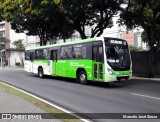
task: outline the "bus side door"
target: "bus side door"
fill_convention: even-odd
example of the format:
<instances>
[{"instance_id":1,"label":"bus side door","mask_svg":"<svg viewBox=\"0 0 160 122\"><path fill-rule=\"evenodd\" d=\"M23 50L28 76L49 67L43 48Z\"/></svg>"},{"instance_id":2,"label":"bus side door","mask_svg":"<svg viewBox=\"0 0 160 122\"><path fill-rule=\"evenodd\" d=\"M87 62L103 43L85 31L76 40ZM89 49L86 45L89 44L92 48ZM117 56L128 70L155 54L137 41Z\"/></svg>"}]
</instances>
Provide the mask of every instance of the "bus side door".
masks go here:
<instances>
[{"instance_id":1,"label":"bus side door","mask_svg":"<svg viewBox=\"0 0 160 122\"><path fill-rule=\"evenodd\" d=\"M57 71L56 73L57 67L56 69L57 65L57 52L59 51L55 50L51 50L51 66L52 70L51 68L52 74L53 75L57 75Z\"/></svg>"},{"instance_id":2,"label":"bus side door","mask_svg":"<svg viewBox=\"0 0 160 122\"><path fill-rule=\"evenodd\" d=\"M103 46L101 45L95 45L97 46L93 46L93 58L94 64L93 62L94 68L94 80L103 80L103 73L104 59L103 50Z\"/></svg>"}]
</instances>

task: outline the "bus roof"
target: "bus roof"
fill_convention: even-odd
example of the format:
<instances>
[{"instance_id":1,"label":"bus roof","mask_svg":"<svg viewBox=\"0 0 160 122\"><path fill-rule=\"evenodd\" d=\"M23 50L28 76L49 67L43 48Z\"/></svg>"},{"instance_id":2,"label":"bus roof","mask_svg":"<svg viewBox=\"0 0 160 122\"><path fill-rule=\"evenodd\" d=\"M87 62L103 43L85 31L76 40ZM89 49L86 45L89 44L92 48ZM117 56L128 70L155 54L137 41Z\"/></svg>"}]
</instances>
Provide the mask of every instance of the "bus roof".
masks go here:
<instances>
[{"instance_id":1,"label":"bus roof","mask_svg":"<svg viewBox=\"0 0 160 122\"><path fill-rule=\"evenodd\" d=\"M89 38L87 39L86 39L75 41L62 43L54 44L42 46L34 47L27 48L26 50L38 49L45 48L53 47L58 46L63 46L67 45L78 44L88 42L96 41L96 38Z\"/></svg>"},{"instance_id":2,"label":"bus roof","mask_svg":"<svg viewBox=\"0 0 160 122\"><path fill-rule=\"evenodd\" d=\"M47 45L43 46L33 47L26 48L26 50L30 50L39 49L47 48L59 46L65 46L74 44L78 44L90 42L101 40L103 40L105 38L111 39L115 39L122 40L127 42L127 41L122 39L110 37L96 37L94 38L89 38L75 41L62 43Z\"/></svg>"}]
</instances>

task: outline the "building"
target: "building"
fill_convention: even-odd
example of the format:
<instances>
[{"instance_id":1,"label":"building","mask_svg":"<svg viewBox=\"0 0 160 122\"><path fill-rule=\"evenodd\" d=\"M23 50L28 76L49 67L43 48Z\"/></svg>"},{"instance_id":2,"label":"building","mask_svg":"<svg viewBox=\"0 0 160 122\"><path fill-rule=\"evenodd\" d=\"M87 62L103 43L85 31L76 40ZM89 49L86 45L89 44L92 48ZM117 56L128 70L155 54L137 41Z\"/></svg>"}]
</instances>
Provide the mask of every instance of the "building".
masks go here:
<instances>
[{"instance_id":1,"label":"building","mask_svg":"<svg viewBox=\"0 0 160 122\"><path fill-rule=\"evenodd\" d=\"M147 43L144 43L142 40L142 36L141 38L142 32L135 32L134 35L134 46L141 49L146 50L148 49Z\"/></svg>"},{"instance_id":2,"label":"building","mask_svg":"<svg viewBox=\"0 0 160 122\"><path fill-rule=\"evenodd\" d=\"M132 32L126 32L128 33L124 32L120 34L120 38L126 40L127 40L127 41L129 45L133 45L134 47L134 33Z\"/></svg>"},{"instance_id":3,"label":"building","mask_svg":"<svg viewBox=\"0 0 160 122\"><path fill-rule=\"evenodd\" d=\"M125 40L129 43L128 44L140 49L145 50L147 50L148 49L147 44L148 43L143 42L142 39L141 34L142 36L142 32L121 32L120 34L120 38Z\"/></svg>"},{"instance_id":4,"label":"building","mask_svg":"<svg viewBox=\"0 0 160 122\"><path fill-rule=\"evenodd\" d=\"M1 66L5 64L5 65L10 66L15 66L17 62L18 63L21 63L21 59L20 61L21 55L23 59L24 57L24 52L22 53L19 52L14 50L15 46L14 48L13 42L19 40L19 39L23 40L24 44L26 47L29 46L35 46L37 44L38 40L39 39L35 36L28 36L24 33L16 33L12 28L11 30L11 26L10 23L3 21L4 22L0 22L0 37L1 37L5 37L7 41L4 43L2 42L2 38L0 40L1 43L0 46L1 44L0 53L1 51L0 60L1 58L0 62Z\"/></svg>"},{"instance_id":5,"label":"building","mask_svg":"<svg viewBox=\"0 0 160 122\"><path fill-rule=\"evenodd\" d=\"M3 21L4 22L0 22L0 38L1 36L0 41L0 47L1 45L0 52L0 60L1 58L0 63L2 67L2 64L6 63L4 64L8 63L8 60L7 59L9 58L10 54L8 50L10 47L10 42L9 41L5 41L3 38L4 37L8 40L10 39L9 31L10 29L9 28L9 24L8 23Z\"/></svg>"}]
</instances>

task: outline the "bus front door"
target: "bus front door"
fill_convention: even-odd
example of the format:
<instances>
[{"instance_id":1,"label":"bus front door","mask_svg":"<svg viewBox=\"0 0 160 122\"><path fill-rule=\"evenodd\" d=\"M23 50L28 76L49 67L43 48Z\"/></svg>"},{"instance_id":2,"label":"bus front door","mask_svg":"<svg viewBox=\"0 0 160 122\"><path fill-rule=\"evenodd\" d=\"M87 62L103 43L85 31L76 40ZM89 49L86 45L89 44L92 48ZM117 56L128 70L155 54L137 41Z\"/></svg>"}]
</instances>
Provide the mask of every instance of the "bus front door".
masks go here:
<instances>
[{"instance_id":1,"label":"bus front door","mask_svg":"<svg viewBox=\"0 0 160 122\"><path fill-rule=\"evenodd\" d=\"M52 70L50 71L52 71L52 75L57 75L56 70L57 70L56 66L57 67L56 65L57 61L57 50L52 50L51 52L51 56L52 64L51 62L52 66L51 65Z\"/></svg>"},{"instance_id":2,"label":"bus front door","mask_svg":"<svg viewBox=\"0 0 160 122\"><path fill-rule=\"evenodd\" d=\"M97 45L93 47L93 58L94 64L93 62L94 68L94 80L103 80L103 68L104 64L103 66L104 62L104 58L103 54L104 56L103 51L103 46L99 46Z\"/></svg>"}]
</instances>

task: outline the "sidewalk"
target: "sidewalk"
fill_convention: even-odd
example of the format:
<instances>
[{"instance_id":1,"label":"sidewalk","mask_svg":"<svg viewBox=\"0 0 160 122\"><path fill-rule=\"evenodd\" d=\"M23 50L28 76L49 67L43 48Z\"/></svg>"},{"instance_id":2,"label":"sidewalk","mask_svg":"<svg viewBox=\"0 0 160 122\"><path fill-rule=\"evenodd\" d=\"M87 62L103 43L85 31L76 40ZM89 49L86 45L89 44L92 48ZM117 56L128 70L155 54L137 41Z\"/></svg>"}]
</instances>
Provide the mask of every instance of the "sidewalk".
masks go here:
<instances>
[{"instance_id":1,"label":"sidewalk","mask_svg":"<svg viewBox=\"0 0 160 122\"><path fill-rule=\"evenodd\" d=\"M46 112L34 105L17 96L11 94L5 91L1 88L0 89L0 122L5 122L3 121L11 122L22 121L22 118L20 121L19 119L13 117L13 116L13 113L14 114L18 114L16 113L23 114L29 114L34 115L34 112L37 117L36 113L42 114L40 113L46 113ZM27 121L44 122L56 122L54 121L58 122L58 120L56 119L48 119L42 120L40 116L38 116L38 119L27 120ZM6 119L9 117L12 116L13 118L12 119ZM7 117L6 118L7 113L9 113L9 116ZM10 114L12 114L11 116Z\"/></svg>"},{"instance_id":2,"label":"sidewalk","mask_svg":"<svg viewBox=\"0 0 160 122\"><path fill-rule=\"evenodd\" d=\"M17 97L19 96L12 95L8 93L0 88L0 99L1 97L0 103L1 107L0 108L0 113L3 113L1 112L6 113L47 113L45 112L39 108L32 104L26 101L21 98Z\"/></svg>"},{"instance_id":3,"label":"sidewalk","mask_svg":"<svg viewBox=\"0 0 160 122\"><path fill-rule=\"evenodd\" d=\"M0 67L0 69L11 70L24 70L24 67L18 67L14 66L16 67L10 67L6 66L4 67Z\"/></svg>"},{"instance_id":4,"label":"sidewalk","mask_svg":"<svg viewBox=\"0 0 160 122\"><path fill-rule=\"evenodd\" d=\"M137 79L148 80L159 81L160 83L160 78L150 78L138 77L132 77L132 79Z\"/></svg>"}]
</instances>

